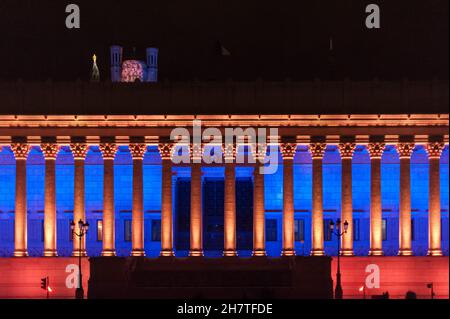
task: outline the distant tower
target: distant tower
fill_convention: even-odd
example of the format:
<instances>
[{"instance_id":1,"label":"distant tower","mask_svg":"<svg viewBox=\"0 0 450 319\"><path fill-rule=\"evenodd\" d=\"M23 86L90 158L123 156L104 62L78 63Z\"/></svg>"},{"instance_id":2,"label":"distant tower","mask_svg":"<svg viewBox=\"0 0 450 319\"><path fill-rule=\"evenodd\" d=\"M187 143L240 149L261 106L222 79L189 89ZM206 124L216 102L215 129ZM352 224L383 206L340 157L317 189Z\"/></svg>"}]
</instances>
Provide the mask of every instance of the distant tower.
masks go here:
<instances>
[{"instance_id":1,"label":"distant tower","mask_svg":"<svg viewBox=\"0 0 450 319\"><path fill-rule=\"evenodd\" d=\"M99 82L100 80L100 73L96 62L97 58L95 54L94 54L92 58L93 60L93 64L91 74L91 82Z\"/></svg>"},{"instance_id":2,"label":"distant tower","mask_svg":"<svg viewBox=\"0 0 450 319\"><path fill-rule=\"evenodd\" d=\"M147 61L147 68L148 66L147 73L147 82L157 82L158 80L158 49L156 48L148 48L146 49Z\"/></svg>"},{"instance_id":3,"label":"distant tower","mask_svg":"<svg viewBox=\"0 0 450 319\"><path fill-rule=\"evenodd\" d=\"M123 50L121 46L113 46L110 48L111 54L111 81L114 82L121 82L122 64L122 62Z\"/></svg>"}]
</instances>

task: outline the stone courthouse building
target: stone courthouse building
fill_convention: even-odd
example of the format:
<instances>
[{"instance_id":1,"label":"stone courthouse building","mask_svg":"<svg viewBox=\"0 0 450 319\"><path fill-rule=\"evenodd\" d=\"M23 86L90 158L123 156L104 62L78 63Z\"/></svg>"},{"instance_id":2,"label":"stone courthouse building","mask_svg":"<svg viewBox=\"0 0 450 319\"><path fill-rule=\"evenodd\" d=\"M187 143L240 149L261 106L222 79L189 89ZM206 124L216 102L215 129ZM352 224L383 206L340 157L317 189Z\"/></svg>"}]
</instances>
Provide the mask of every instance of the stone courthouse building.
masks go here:
<instances>
[{"instance_id":1,"label":"stone courthouse building","mask_svg":"<svg viewBox=\"0 0 450 319\"><path fill-rule=\"evenodd\" d=\"M0 277L0 297L40 297L39 278L48 274L55 278L56 294L62 297L72 296L74 290L64 284L67 267L78 255L93 257L168 257L183 258L268 257L275 258L301 256L310 258L332 256L330 274L336 275L336 255L341 254L344 297L360 297L359 287L364 284L368 265L377 264L382 274L381 286L368 293L376 295L388 290L394 298L402 298L409 289L425 299L429 294L428 283L433 283L437 298L448 298L449 211L449 146L448 79L350 79L339 75L339 63L326 63L325 79L266 78L232 79L230 60L214 65L219 79L208 79L208 67L198 70L200 78L167 80L159 75L158 60L164 60L164 49L150 47L142 58L117 45L94 61L92 81L0 81L0 271L10 275ZM223 135L227 128L277 129L277 134L262 141L236 139L218 144L214 152L224 163L174 163L171 158L179 151L170 135L175 128L185 128L191 135L194 121L200 121L203 129L214 128ZM260 174L260 160L275 152L279 164L275 174ZM80 242L73 237L71 223L80 219L89 223L89 232ZM192 159L201 159L206 144L194 145L190 139L185 145ZM338 219L348 224L347 231L339 241L331 224ZM219 60L235 53L226 43L218 42ZM331 38L324 55L337 59ZM242 154L248 158L243 163L236 160ZM268 74L274 72L267 61Z\"/></svg>"}]
</instances>

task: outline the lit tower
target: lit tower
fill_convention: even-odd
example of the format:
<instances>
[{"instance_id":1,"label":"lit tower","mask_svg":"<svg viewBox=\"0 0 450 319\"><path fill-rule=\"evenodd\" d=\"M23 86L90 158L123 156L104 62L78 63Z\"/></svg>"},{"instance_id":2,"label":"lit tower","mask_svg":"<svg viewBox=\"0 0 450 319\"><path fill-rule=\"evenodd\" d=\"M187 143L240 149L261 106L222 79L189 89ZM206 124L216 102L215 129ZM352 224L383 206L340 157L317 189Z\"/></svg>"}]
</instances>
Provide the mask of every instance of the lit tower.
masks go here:
<instances>
[{"instance_id":1,"label":"lit tower","mask_svg":"<svg viewBox=\"0 0 450 319\"><path fill-rule=\"evenodd\" d=\"M148 67L147 74L147 82L157 82L158 80L158 49L156 48L148 48L146 49L147 63L147 69Z\"/></svg>"},{"instance_id":2,"label":"lit tower","mask_svg":"<svg viewBox=\"0 0 450 319\"><path fill-rule=\"evenodd\" d=\"M91 74L91 82L99 82L100 80L100 73L96 62L97 58L98 57L94 54L92 58L93 60L93 64Z\"/></svg>"},{"instance_id":3,"label":"lit tower","mask_svg":"<svg viewBox=\"0 0 450 319\"><path fill-rule=\"evenodd\" d=\"M121 82L122 64L122 62L123 50L121 46L114 45L116 46L111 46L110 50L111 54L111 81L114 82Z\"/></svg>"}]
</instances>

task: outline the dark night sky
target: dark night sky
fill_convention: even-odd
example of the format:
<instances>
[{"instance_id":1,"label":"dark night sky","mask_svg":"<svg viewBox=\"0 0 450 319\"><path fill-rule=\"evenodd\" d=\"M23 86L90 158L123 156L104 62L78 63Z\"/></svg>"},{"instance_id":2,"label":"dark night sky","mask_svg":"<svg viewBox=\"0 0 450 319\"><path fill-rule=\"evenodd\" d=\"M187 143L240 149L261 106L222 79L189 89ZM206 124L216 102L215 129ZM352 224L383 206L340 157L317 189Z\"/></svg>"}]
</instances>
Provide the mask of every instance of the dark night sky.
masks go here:
<instances>
[{"instance_id":1,"label":"dark night sky","mask_svg":"<svg viewBox=\"0 0 450 319\"><path fill-rule=\"evenodd\" d=\"M294 80L319 78L382 79L429 79L433 78L448 79L448 0L375 0L371 1L349 0L320 0L310 1L288 0L273 1L259 0L145 0L112 1L108 0L0 0L0 59L1 63L0 80L46 81L50 78L56 81L72 81L89 77L92 53L97 52L99 65L103 79L109 78L109 46L116 43L125 46L125 56L131 56L135 46L138 58L144 58L144 47L155 46L160 49L160 77L172 80L219 80L230 78L237 80L253 80L260 77L266 80L281 80L288 77ZM381 6L381 30L369 30L364 27L365 5L375 3ZM65 28L65 6L71 2L81 6L81 30L69 30ZM330 35L334 39L335 71L330 73L329 42ZM219 42L231 52L231 57L223 57L217 54Z\"/></svg>"}]
</instances>

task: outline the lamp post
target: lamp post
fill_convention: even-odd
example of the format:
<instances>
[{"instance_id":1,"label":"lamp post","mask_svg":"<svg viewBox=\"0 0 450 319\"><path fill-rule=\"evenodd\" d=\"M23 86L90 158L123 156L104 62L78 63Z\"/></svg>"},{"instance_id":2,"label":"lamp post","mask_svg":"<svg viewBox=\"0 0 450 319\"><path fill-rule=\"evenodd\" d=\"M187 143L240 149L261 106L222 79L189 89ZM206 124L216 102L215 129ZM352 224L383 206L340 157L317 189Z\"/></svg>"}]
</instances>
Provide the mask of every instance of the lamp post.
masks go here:
<instances>
[{"instance_id":1,"label":"lamp post","mask_svg":"<svg viewBox=\"0 0 450 319\"><path fill-rule=\"evenodd\" d=\"M84 292L82 284L82 269L81 264L82 258L82 237L86 235L87 232L89 227L89 223L85 222L84 223L81 219L77 222L79 230L78 233L75 229L76 225L74 221L71 222L71 226L72 234L73 235L77 236L79 240L79 252L78 256L79 275L78 277L79 281L78 287L76 289L76 293L75 295L76 299L84 299Z\"/></svg>"},{"instance_id":2,"label":"lamp post","mask_svg":"<svg viewBox=\"0 0 450 319\"><path fill-rule=\"evenodd\" d=\"M342 231L341 228L341 220L337 218L336 223L336 224L332 221L330 222L330 226L332 233L336 235L338 243L338 252L337 256L338 262L336 278L335 299L342 299L343 297L343 292L341 282L340 261L340 239L346 232L347 234L348 226L349 225L347 221L344 222L344 226Z\"/></svg>"}]
</instances>

